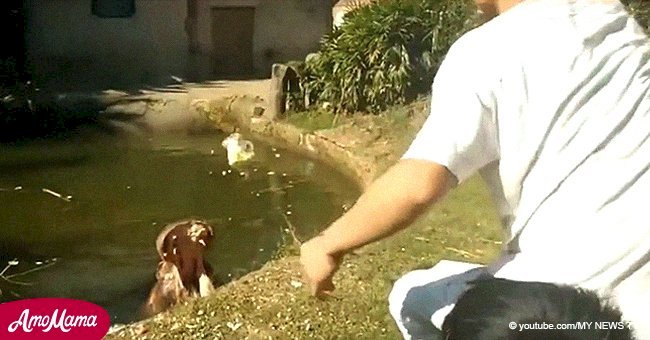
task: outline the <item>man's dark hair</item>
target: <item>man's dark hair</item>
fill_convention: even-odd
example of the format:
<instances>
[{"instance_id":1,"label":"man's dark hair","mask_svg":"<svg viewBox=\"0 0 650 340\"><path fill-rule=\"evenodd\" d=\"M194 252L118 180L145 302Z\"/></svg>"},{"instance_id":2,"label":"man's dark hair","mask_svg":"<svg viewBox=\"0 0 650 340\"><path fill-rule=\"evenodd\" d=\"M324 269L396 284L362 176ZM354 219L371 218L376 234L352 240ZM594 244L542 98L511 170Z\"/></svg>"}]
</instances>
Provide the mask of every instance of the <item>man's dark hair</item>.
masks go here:
<instances>
[{"instance_id":1,"label":"man's dark hair","mask_svg":"<svg viewBox=\"0 0 650 340\"><path fill-rule=\"evenodd\" d=\"M444 338L449 340L536 339L594 340L599 339L632 339L631 330L621 320L621 313L614 307L604 304L594 292L570 286L536 282L521 282L502 279L490 278L471 282L472 287L462 295L451 312L446 318L443 325ZM550 329L545 325L581 325L580 329ZM521 325L545 329L519 329Z\"/></svg>"}]
</instances>

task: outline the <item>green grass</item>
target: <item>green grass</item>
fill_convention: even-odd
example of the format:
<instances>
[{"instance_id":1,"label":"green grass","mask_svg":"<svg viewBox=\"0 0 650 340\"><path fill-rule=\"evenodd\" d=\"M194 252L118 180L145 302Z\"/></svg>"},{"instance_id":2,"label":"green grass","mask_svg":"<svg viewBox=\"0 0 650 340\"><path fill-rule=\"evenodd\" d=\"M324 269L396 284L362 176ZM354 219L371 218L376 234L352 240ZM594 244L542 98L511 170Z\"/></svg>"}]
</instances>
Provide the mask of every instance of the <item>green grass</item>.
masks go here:
<instances>
[{"instance_id":1,"label":"green grass","mask_svg":"<svg viewBox=\"0 0 650 340\"><path fill-rule=\"evenodd\" d=\"M312 109L312 110L297 112L287 112L287 122L297 127L305 130L311 132L318 130L329 129L338 126L339 122L339 116L331 111L322 109L320 110Z\"/></svg>"}]
</instances>

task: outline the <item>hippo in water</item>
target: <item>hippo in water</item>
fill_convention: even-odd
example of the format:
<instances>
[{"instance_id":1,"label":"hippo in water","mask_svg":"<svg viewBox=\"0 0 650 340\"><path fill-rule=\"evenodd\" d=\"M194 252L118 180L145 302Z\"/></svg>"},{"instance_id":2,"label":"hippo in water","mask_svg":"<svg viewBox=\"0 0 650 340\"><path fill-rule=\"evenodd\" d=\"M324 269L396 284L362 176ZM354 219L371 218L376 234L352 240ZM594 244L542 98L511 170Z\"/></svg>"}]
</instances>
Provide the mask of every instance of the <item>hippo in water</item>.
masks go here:
<instances>
[{"instance_id":1,"label":"hippo in water","mask_svg":"<svg viewBox=\"0 0 650 340\"><path fill-rule=\"evenodd\" d=\"M157 281L150 293L143 312L148 315L153 315L166 309L170 306L187 298L208 296L215 288L211 279L213 272L211 267L204 258L204 254L210 245L214 235L212 227L204 221L196 219L178 221L167 225L162 230L156 240L156 248L160 257L156 277Z\"/></svg>"}]
</instances>

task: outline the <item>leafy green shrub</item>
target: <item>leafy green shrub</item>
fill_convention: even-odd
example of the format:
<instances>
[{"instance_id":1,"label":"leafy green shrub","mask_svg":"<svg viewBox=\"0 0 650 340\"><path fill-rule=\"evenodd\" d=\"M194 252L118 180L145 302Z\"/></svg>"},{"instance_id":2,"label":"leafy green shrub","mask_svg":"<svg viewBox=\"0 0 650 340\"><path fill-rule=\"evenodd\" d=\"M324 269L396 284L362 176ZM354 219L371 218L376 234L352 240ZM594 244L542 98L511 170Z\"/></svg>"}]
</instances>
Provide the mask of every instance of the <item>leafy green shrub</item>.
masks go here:
<instances>
[{"instance_id":1,"label":"leafy green shrub","mask_svg":"<svg viewBox=\"0 0 650 340\"><path fill-rule=\"evenodd\" d=\"M330 106L336 112L353 112L358 111L379 112L388 106L403 103L428 90L436 70L449 47L461 34L473 25L475 10L470 0L385 0L376 1L369 5L356 8L347 14L344 23L322 39L320 52L309 56L300 72L301 78L301 95L305 106L315 105Z\"/></svg>"}]
</instances>

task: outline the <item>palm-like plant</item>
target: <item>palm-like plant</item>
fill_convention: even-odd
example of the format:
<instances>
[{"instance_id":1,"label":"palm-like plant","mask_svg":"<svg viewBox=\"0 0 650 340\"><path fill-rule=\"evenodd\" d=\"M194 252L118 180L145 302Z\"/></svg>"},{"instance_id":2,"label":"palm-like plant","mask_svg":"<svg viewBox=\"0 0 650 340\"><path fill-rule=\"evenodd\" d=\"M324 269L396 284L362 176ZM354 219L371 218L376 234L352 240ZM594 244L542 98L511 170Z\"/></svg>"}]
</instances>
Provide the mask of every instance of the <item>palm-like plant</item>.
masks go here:
<instances>
[{"instance_id":1,"label":"palm-like plant","mask_svg":"<svg viewBox=\"0 0 650 340\"><path fill-rule=\"evenodd\" d=\"M453 41L473 24L474 7L466 0L382 0L363 6L356 6L346 15L344 23L322 39L319 53L307 59L301 74L301 94L307 97L307 103L327 103L337 112L353 112L357 111L378 112L391 105L403 103L419 94L427 91L437 67Z\"/></svg>"}]
</instances>

